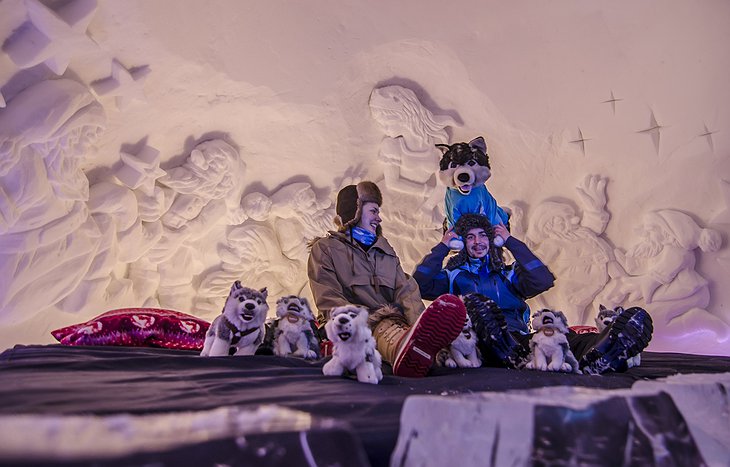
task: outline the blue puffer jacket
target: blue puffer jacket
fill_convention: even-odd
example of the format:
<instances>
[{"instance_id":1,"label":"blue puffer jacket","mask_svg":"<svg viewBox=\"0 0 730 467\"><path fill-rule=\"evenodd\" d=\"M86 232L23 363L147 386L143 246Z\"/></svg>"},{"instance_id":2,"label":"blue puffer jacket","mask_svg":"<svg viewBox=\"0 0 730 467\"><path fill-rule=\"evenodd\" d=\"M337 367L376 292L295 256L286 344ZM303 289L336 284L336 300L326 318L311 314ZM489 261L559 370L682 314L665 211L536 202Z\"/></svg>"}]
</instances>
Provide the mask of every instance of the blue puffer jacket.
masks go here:
<instances>
[{"instance_id":1,"label":"blue puffer jacket","mask_svg":"<svg viewBox=\"0 0 730 467\"><path fill-rule=\"evenodd\" d=\"M546 291L553 286L555 278L551 272L529 249L524 243L510 236L504 246L515 256L516 262L499 270L490 270L489 261L470 258L452 269L443 269L443 262L450 249L442 243L437 244L415 269L413 277L418 283L422 298L432 300L445 292L460 295L476 292L487 296L493 300L505 314L509 330L528 333L527 323L530 317L530 310L525 300Z\"/></svg>"}]
</instances>

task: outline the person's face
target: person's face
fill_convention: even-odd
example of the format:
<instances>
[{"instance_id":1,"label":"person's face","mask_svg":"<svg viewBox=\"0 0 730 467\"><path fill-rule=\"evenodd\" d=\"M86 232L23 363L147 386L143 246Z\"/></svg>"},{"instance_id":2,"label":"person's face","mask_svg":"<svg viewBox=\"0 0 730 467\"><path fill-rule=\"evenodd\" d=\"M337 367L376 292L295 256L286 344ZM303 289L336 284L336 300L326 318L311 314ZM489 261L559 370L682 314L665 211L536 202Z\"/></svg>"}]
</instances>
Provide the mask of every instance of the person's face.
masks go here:
<instances>
[{"instance_id":1,"label":"person's face","mask_svg":"<svg viewBox=\"0 0 730 467\"><path fill-rule=\"evenodd\" d=\"M469 256L475 258L483 258L488 254L490 242L487 234L483 228L475 228L468 231L464 239L465 243L465 247Z\"/></svg>"},{"instance_id":2,"label":"person's face","mask_svg":"<svg viewBox=\"0 0 730 467\"><path fill-rule=\"evenodd\" d=\"M363 205L362 214L360 220L357 225L362 228L367 230L375 234L378 226L382 221L379 215L380 211L380 208L378 204L373 202L367 202Z\"/></svg>"}]
</instances>

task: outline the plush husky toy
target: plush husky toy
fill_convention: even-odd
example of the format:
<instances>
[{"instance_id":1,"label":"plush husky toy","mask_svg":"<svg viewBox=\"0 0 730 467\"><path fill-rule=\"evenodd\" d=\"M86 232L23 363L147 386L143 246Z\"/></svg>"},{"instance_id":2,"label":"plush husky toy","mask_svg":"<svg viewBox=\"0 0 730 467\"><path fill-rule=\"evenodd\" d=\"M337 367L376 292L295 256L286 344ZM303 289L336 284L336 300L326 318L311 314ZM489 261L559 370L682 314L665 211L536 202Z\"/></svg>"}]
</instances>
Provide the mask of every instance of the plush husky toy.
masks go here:
<instances>
[{"instance_id":1,"label":"plush husky toy","mask_svg":"<svg viewBox=\"0 0 730 467\"><path fill-rule=\"evenodd\" d=\"M291 355L308 359L314 359L319 358L319 344L312 327L314 317L308 302L306 298L290 295L279 298L276 303L276 313L278 318L275 322L273 353L278 356L287 356Z\"/></svg>"},{"instance_id":2,"label":"plush husky toy","mask_svg":"<svg viewBox=\"0 0 730 467\"><path fill-rule=\"evenodd\" d=\"M329 319L325 325L325 330L328 338L333 344L333 356L323 367L323 374L329 376L339 376L348 371L355 373L358 381L366 383L377 384L383 377L381 356L375 346L375 341L367 324L368 314L367 310L361 307L353 305L336 307L331 310Z\"/></svg>"},{"instance_id":3,"label":"plush husky toy","mask_svg":"<svg viewBox=\"0 0 730 467\"><path fill-rule=\"evenodd\" d=\"M531 324L535 333L530 342L531 354L524 368L546 371L556 371L582 373L575 357L569 347L566 335L568 331L567 319L561 311L555 311L546 309L533 313Z\"/></svg>"},{"instance_id":4,"label":"plush husky toy","mask_svg":"<svg viewBox=\"0 0 730 467\"><path fill-rule=\"evenodd\" d=\"M253 355L263 340L265 334L264 323L269 308L266 302L268 293L265 287L258 291L241 285L240 281L236 281L232 286L221 315L215 318L207 332L201 356L228 356L231 350L235 348L235 355Z\"/></svg>"},{"instance_id":5,"label":"plush husky toy","mask_svg":"<svg viewBox=\"0 0 730 467\"><path fill-rule=\"evenodd\" d=\"M441 366L445 366L451 368L476 368L482 365L481 354L477 345L477 339L469 316L467 314L462 332L457 337L446 349L442 349L437 356L437 363Z\"/></svg>"},{"instance_id":6,"label":"plush husky toy","mask_svg":"<svg viewBox=\"0 0 730 467\"><path fill-rule=\"evenodd\" d=\"M614 309L607 308L601 304L599 306L599 311L595 319L596 326L599 332L601 332L615 321L619 314L623 312L623 308L619 306ZM638 354L626 360L628 368L636 367L640 365L642 355Z\"/></svg>"},{"instance_id":7,"label":"plush husky toy","mask_svg":"<svg viewBox=\"0 0 730 467\"><path fill-rule=\"evenodd\" d=\"M507 225L509 220L509 215L504 209L498 206L495 199L488 190L485 184L491 175L490 167L486 144L482 137L478 137L468 143L457 143L450 145L439 144L435 145L444 152L439 165L439 179L446 186L445 205L447 220L447 228L452 228L461 215L467 213L486 215L492 225L502 224ZM494 239L496 246L502 246L504 240L498 237ZM460 246L456 244L450 246L454 249L463 249L463 242Z\"/></svg>"}]
</instances>

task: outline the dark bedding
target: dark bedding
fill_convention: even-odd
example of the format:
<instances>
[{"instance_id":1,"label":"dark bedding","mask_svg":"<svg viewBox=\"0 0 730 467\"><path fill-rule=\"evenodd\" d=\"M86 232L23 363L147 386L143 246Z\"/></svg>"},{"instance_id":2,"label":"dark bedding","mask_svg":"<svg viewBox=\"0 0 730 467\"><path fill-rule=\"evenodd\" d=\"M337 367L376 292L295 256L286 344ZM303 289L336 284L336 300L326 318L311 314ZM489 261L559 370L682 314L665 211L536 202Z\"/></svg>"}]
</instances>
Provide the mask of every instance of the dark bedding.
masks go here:
<instances>
[{"instance_id":1,"label":"dark bedding","mask_svg":"<svg viewBox=\"0 0 730 467\"><path fill-rule=\"evenodd\" d=\"M395 377L385 368L386 376L379 385L361 384L352 379L322 376L321 368L324 361L309 362L299 359L268 356L201 358L195 352L149 348L111 347L72 347L50 345L46 346L17 346L0 354L0 414L32 413L77 414L149 413L209 409L225 405L250 406L273 404L343 421L349 425L360 440L372 465L387 465L398 436L400 410L405 399L413 394L446 395L484 391L500 391L562 385L581 386L610 389L629 388L636 380L661 378L679 373L718 373L730 371L730 357L714 357L668 353L643 353L640 367L631 369L627 373L591 376L486 368L464 370L436 368L428 378L412 379Z\"/></svg>"}]
</instances>

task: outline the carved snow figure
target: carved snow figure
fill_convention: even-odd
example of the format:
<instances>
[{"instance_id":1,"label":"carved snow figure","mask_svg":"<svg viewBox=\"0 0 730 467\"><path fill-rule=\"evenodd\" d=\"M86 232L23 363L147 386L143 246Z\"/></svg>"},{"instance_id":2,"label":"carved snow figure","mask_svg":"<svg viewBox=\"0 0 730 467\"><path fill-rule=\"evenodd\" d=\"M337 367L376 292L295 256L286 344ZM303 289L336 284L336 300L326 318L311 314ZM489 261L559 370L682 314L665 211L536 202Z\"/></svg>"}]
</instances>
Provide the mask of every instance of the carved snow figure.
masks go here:
<instances>
[{"instance_id":1,"label":"carved snow figure","mask_svg":"<svg viewBox=\"0 0 730 467\"><path fill-rule=\"evenodd\" d=\"M161 306L178 309L190 309L195 292L192 286L193 277L203 269L200 240L218 226L239 224L245 217L240 205L246 167L237 150L222 140L208 140L197 145L183 164L168 171L167 175L157 181L164 186L165 202L169 207L159 219L162 225L162 238L130 271L134 272L135 288L148 288L148 281L158 282L157 297ZM146 305L155 304L155 297L148 297Z\"/></svg>"},{"instance_id":2,"label":"carved snow figure","mask_svg":"<svg viewBox=\"0 0 730 467\"><path fill-rule=\"evenodd\" d=\"M389 208L383 212L383 217L392 228L389 238L398 252L405 268L409 269L419 261L423 251L429 248L440 235L440 226L444 217L442 202L445 189L436 176L436 170L441 153L434 145L448 143L447 127L458 125L449 115L435 115L421 104L414 92L410 89L395 85L373 89L369 103L372 116L382 129L385 136L380 144L378 159L383 170L384 179L380 186L389 200Z\"/></svg>"},{"instance_id":3,"label":"carved snow figure","mask_svg":"<svg viewBox=\"0 0 730 467\"><path fill-rule=\"evenodd\" d=\"M645 213L640 231L640 239L626 252L619 249L614 250L616 259L623 269L612 274L612 280L599 297L602 302L614 306L625 301L634 302L643 300L654 321L655 337L652 348L676 349L679 338L697 339L702 333L713 337L705 349L711 350L713 340L716 347L727 347L730 334L730 326L706 309L710 301L710 292L707 280L695 271L696 260L695 251L698 247L702 252L714 252L719 250L722 244L721 234L715 230L702 228L688 215L672 209L664 209Z\"/></svg>"},{"instance_id":4,"label":"carved snow figure","mask_svg":"<svg viewBox=\"0 0 730 467\"><path fill-rule=\"evenodd\" d=\"M266 302L268 294L266 288L255 290L241 285L240 281L236 281L232 286L221 314L212 323L206 335L203 348L200 355L205 357L228 356L234 348L234 355L253 355L263 341L265 334L264 322L269 308Z\"/></svg>"},{"instance_id":5,"label":"carved snow figure","mask_svg":"<svg viewBox=\"0 0 730 467\"><path fill-rule=\"evenodd\" d=\"M218 250L221 260L221 265L205 275L198 290L196 309L210 311L215 297L220 296L234 278L245 276L250 284L266 284L272 295L279 295L291 290L301 294L309 291L306 274L307 242L332 228L333 213L329 211L331 200L320 201L309 183L300 182L286 185L278 190L270 197L258 192L250 193L243 198L242 203L245 215L254 222L247 222L228 231Z\"/></svg>"},{"instance_id":6,"label":"carved snow figure","mask_svg":"<svg viewBox=\"0 0 730 467\"><path fill-rule=\"evenodd\" d=\"M457 143L450 145L436 145L444 152L439 164L439 178L446 187L445 204L447 227L451 229L463 214L481 214L486 215L492 225L504 224L508 226L509 214L497 204L496 200L488 190L485 184L490 177L491 173L486 143L481 136L467 143ZM454 249L463 249L463 242L454 239L449 246ZM495 245L499 247L503 245L503 239L495 237Z\"/></svg>"},{"instance_id":7,"label":"carved snow figure","mask_svg":"<svg viewBox=\"0 0 730 467\"><path fill-rule=\"evenodd\" d=\"M87 203L89 196L88 181L80 166L87 150L106 122L102 107L82 84L67 79L44 81L29 87L15 96L0 114L0 263L3 279L0 284L0 320L5 323L19 322L44 309L56 304L75 289L88 271L103 239L101 231L89 214Z\"/></svg>"},{"instance_id":8,"label":"carved snow figure","mask_svg":"<svg viewBox=\"0 0 730 467\"><path fill-rule=\"evenodd\" d=\"M422 201L423 213L431 216L443 193L443 188L439 188L434 168L437 164L441 154L434 146L438 143L445 143L449 140L445 127L457 125L455 121L448 115L434 115L422 105L412 90L400 86L394 85L374 89L371 94L369 103L373 118L379 123L386 136L381 142L379 156L384 172L384 189L415 195Z\"/></svg>"},{"instance_id":9,"label":"carved snow figure","mask_svg":"<svg viewBox=\"0 0 730 467\"><path fill-rule=\"evenodd\" d=\"M605 208L606 202L606 178L588 175L576 189L583 208L581 218L572 205L566 202L544 201L532 210L527 238L536 255L545 262L559 279L553 288L537 297L536 301L542 308L550 304L560 308L566 315L569 322L579 325L588 324L593 314L592 302L608 281L608 265L612 258L611 249L607 242L599 236L603 233L610 217Z\"/></svg>"}]
</instances>

